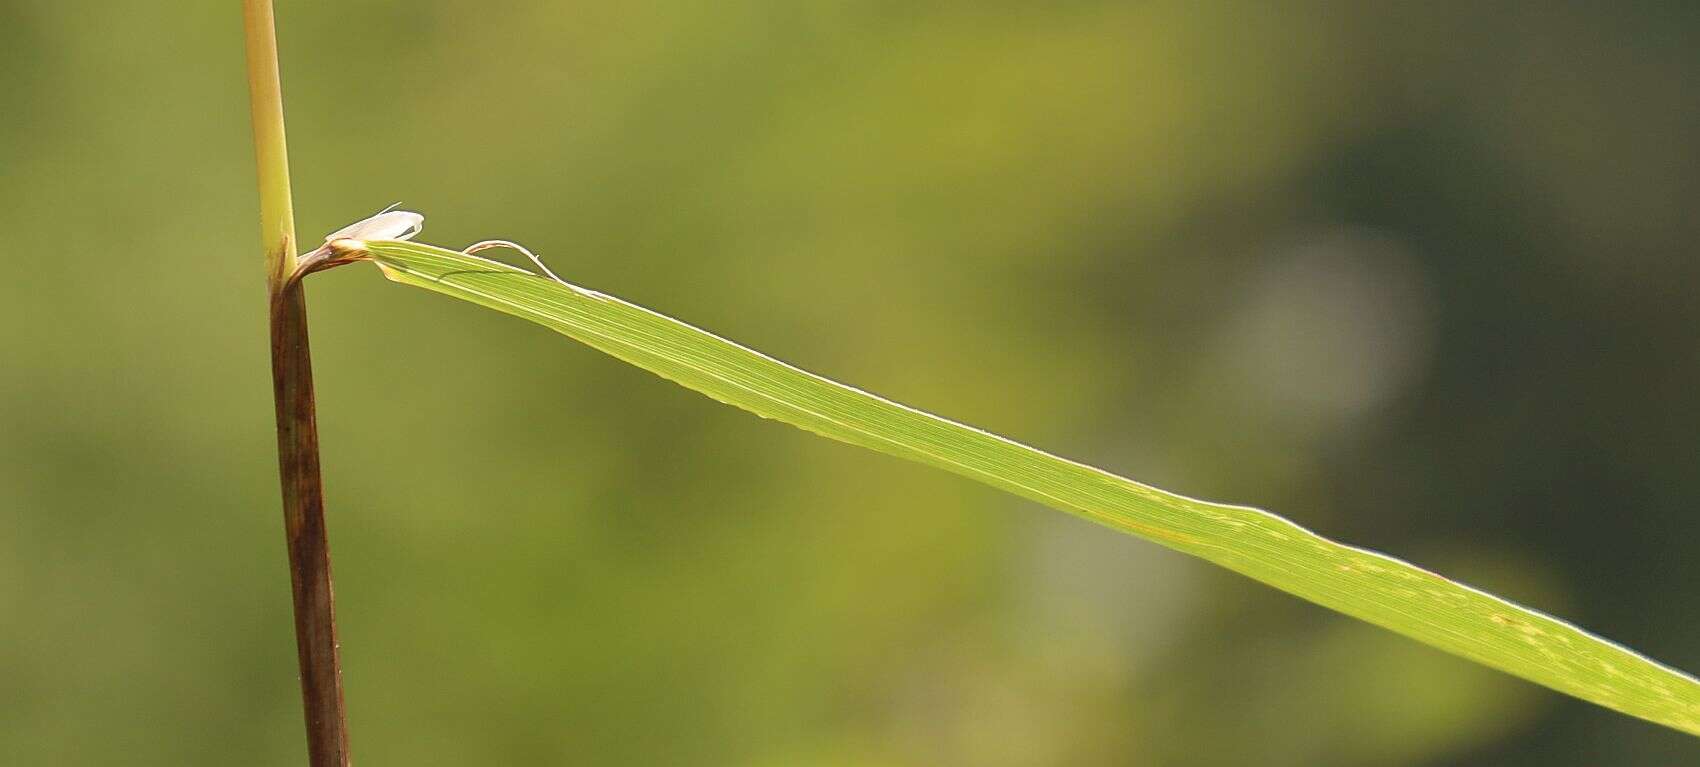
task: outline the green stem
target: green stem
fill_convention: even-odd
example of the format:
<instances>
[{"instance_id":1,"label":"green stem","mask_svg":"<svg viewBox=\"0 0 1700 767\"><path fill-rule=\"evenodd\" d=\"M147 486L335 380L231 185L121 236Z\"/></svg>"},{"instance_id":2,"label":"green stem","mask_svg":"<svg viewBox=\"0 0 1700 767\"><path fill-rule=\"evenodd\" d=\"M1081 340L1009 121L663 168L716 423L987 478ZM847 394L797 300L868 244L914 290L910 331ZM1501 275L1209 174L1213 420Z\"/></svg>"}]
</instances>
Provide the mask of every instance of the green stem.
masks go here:
<instances>
[{"instance_id":1,"label":"green stem","mask_svg":"<svg viewBox=\"0 0 1700 767\"><path fill-rule=\"evenodd\" d=\"M270 312L270 335L279 459L300 674L311 767L344 767L349 764L347 728L342 689L328 542L325 523L305 300L301 282L289 279L295 268L295 239L272 0L244 0L247 57Z\"/></svg>"}]
</instances>

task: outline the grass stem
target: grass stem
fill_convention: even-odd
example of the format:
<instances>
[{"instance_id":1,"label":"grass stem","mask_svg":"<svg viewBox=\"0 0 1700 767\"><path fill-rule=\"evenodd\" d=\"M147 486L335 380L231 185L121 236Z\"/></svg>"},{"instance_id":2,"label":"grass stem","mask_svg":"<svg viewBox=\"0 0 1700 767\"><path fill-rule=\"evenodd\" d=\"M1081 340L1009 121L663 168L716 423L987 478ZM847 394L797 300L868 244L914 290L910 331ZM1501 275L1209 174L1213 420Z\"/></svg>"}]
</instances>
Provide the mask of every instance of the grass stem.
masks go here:
<instances>
[{"instance_id":1,"label":"grass stem","mask_svg":"<svg viewBox=\"0 0 1700 767\"><path fill-rule=\"evenodd\" d=\"M311 767L343 767L349 764L348 740L335 623L330 558L324 512L305 299L301 282L289 279L295 268L295 238L272 0L244 0L247 64L261 206L261 219L268 281L270 336L279 460L300 675Z\"/></svg>"}]
</instances>

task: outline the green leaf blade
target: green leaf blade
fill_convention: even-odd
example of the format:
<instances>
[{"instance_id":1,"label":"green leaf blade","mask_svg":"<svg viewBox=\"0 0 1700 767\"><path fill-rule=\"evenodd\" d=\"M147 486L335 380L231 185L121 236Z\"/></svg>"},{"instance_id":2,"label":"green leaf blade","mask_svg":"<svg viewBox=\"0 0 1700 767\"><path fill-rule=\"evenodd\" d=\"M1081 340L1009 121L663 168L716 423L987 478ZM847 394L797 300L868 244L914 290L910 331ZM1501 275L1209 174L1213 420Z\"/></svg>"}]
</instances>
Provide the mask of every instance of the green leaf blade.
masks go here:
<instances>
[{"instance_id":1,"label":"green leaf blade","mask_svg":"<svg viewBox=\"0 0 1700 767\"><path fill-rule=\"evenodd\" d=\"M1565 622L1474 589L1392 557L1329 540L1278 516L1253 508L1200 501L1149 486L902 405L807 372L674 319L606 295L576 288L503 264L421 243L373 240L365 246L389 279L483 305L542 325L724 403L843 442L931 465L1198 557L1313 602L1570 695L1691 734L1700 735L1700 681Z\"/></svg>"}]
</instances>

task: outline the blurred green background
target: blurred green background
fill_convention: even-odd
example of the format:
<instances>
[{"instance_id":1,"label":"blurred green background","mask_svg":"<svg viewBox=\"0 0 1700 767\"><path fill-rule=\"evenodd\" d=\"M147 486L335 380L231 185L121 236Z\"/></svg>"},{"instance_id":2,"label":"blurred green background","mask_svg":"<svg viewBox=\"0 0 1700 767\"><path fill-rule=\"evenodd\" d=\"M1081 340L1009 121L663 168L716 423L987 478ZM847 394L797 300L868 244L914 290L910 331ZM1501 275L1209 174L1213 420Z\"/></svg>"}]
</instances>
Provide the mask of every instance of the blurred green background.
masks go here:
<instances>
[{"instance_id":1,"label":"blurred green background","mask_svg":"<svg viewBox=\"0 0 1700 767\"><path fill-rule=\"evenodd\" d=\"M1700 217L1700 8L1692 4L1113 2L277 2L299 227L303 243L398 200L430 216L422 241L453 246L492 236L524 241L570 278L691 321L815 371L1183 493L1268 507L1327 534L1394 553L1568 618L1684 669L1700 671L1700 406ZM309 281L346 682L359 764L974 765L1671 765L1700 757L1696 740L1564 698L1354 622L1181 556L943 474L817 439L718 405L522 322L385 282L369 267L347 267ZM0 1L0 495L0 764L298 765L304 753L276 481L258 228L237 0Z\"/></svg>"}]
</instances>

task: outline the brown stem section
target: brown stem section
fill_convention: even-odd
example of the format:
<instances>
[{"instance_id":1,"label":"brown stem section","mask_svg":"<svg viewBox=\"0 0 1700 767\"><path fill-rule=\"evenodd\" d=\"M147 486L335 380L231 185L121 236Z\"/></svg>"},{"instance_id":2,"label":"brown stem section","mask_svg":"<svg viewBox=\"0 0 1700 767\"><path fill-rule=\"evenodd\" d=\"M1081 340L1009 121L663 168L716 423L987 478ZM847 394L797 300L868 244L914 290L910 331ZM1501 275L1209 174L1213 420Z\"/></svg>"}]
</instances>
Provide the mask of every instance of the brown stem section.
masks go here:
<instances>
[{"instance_id":1,"label":"brown stem section","mask_svg":"<svg viewBox=\"0 0 1700 767\"><path fill-rule=\"evenodd\" d=\"M304 291L299 282L289 281L272 300L271 343L280 471L294 606L295 627L311 767L344 767L349 764L347 728L341 678L339 648L334 619L334 594L324 509Z\"/></svg>"}]
</instances>

